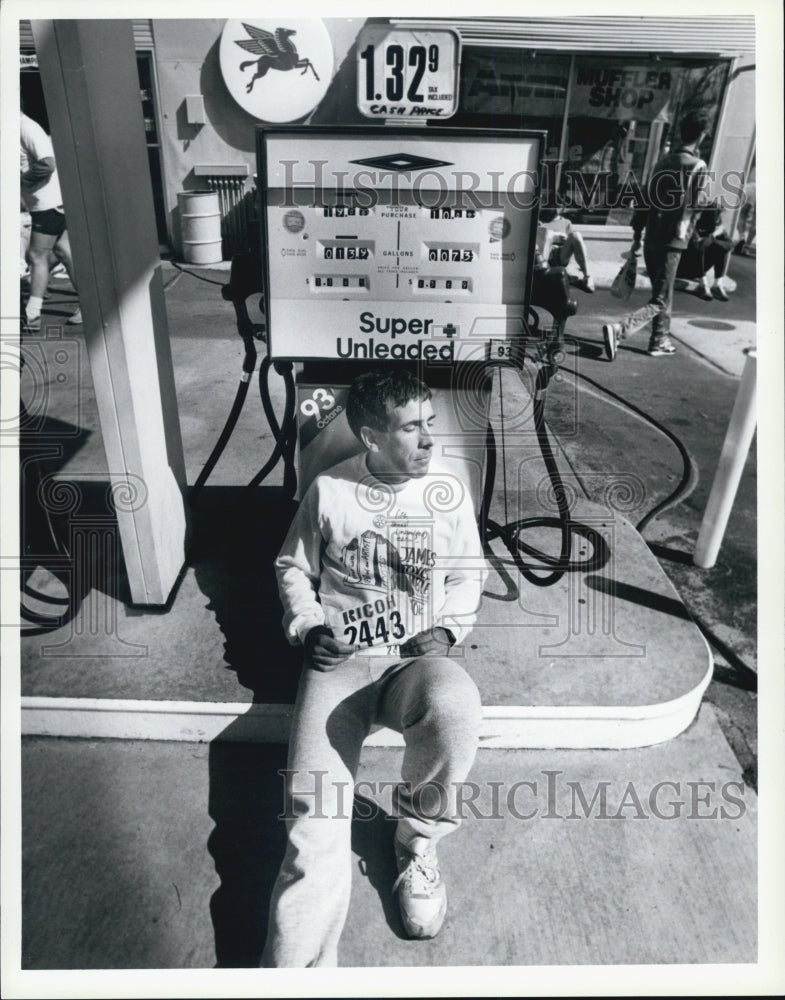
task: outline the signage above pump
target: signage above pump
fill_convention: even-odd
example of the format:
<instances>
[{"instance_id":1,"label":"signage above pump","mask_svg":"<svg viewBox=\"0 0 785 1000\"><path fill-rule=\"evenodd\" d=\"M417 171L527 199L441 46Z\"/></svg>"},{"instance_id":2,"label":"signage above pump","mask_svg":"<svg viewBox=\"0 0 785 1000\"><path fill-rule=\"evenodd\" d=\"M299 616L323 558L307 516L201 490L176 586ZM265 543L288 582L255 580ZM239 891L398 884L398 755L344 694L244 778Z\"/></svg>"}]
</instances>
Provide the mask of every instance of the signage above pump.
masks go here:
<instances>
[{"instance_id":1,"label":"signage above pump","mask_svg":"<svg viewBox=\"0 0 785 1000\"><path fill-rule=\"evenodd\" d=\"M313 110L324 96L333 77L334 61L332 41L323 21L318 19L300 19L280 17L275 19L227 20L220 39L219 60L223 79L234 100L247 112L257 119L272 123L296 122Z\"/></svg>"},{"instance_id":2,"label":"signage above pump","mask_svg":"<svg viewBox=\"0 0 785 1000\"><path fill-rule=\"evenodd\" d=\"M377 119L393 119L398 122L433 118L448 119L457 111L460 40L458 34L452 29L404 28L381 24L370 24L363 28L358 38L357 101L359 111L367 117Z\"/></svg>"},{"instance_id":3,"label":"signage above pump","mask_svg":"<svg viewBox=\"0 0 785 1000\"><path fill-rule=\"evenodd\" d=\"M523 334L536 233L543 132L397 127L387 128L315 126L258 127L257 173L261 193L263 282L270 357L287 360L414 361L441 363L509 356L510 344Z\"/></svg>"}]
</instances>

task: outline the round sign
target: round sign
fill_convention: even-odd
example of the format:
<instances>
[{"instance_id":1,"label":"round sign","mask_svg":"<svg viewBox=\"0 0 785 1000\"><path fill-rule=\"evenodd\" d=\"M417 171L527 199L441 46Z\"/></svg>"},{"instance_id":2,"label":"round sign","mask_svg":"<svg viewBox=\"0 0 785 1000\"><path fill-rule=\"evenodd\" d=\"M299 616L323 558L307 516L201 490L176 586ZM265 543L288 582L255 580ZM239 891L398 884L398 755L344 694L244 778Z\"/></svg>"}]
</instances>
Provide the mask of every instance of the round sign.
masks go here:
<instances>
[{"instance_id":1,"label":"round sign","mask_svg":"<svg viewBox=\"0 0 785 1000\"><path fill-rule=\"evenodd\" d=\"M511 226L509 220L503 216L499 216L490 221L489 227L489 232L491 237L491 241L498 241L502 240L509 234Z\"/></svg>"},{"instance_id":2,"label":"round sign","mask_svg":"<svg viewBox=\"0 0 785 1000\"><path fill-rule=\"evenodd\" d=\"M296 121L309 113L321 101L332 79L334 63L332 42L324 22L318 19L280 19L227 20L220 40L219 59L223 79L231 95L246 112L263 121L278 123Z\"/></svg>"},{"instance_id":3,"label":"round sign","mask_svg":"<svg viewBox=\"0 0 785 1000\"><path fill-rule=\"evenodd\" d=\"M284 228L289 232L295 234L301 232L305 225L305 218L302 212L298 210L290 210L284 215L283 222Z\"/></svg>"}]
</instances>

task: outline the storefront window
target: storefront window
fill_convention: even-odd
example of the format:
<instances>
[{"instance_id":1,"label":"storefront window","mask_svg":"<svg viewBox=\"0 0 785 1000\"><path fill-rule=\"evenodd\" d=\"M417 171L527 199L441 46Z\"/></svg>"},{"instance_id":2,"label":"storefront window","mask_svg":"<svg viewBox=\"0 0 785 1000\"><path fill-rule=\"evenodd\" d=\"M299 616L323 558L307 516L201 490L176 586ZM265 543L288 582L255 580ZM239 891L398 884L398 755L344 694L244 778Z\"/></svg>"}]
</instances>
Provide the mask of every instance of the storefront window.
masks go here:
<instances>
[{"instance_id":1,"label":"storefront window","mask_svg":"<svg viewBox=\"0 0 785 1000\"><path fill-rule=\"evenodd\" d=\"M685 113L696 108L711 112L713 117L710 123L709 130L701 148L701 157L708 162L714 143L714 136L719 118L721 103L729 72L729 61L716 62L716 63L682 67L677 76L677 86L674 96L672 121L677 123Z\"/></svg>"},{"instance_id":2,"label":"storefront window","mask_svg":"<svg viewBox=\"0 0 785 1000\"><path fill-rule=\"evenodd\" d=\"M700 154L709 159L729 66L728 61L629 56L601 57L535 52L527 50L468 48L462 54L459 112L443 124L453 126L537 129L547 132L543 197L548 205L560 200L565 215L579 223L629 225L634 200L641 193L657 159L669 149L675 126L686 111L699 108L713 112L713 122Z\"/></svg>"},{"instance_id":3,"label":"storefront window","mask_svg":"<svg viewBox=\"0 0 785 1000\"><path fill-rule=\"evenodd\" d=\"M459 113L447 124L468 126L519 127L547 131L545 156L553 160L558 159L569 76L570 57L547 54L543 56L517 50L496 50L466 49L462 54Z\"/></svg>"},{"instance_id":4,"label":"storefront window","mask_svg":"<svg viewBox=\"0 0 785 1000\"><path fill-rule=\"evenodd\" d=\"M572 82L565 148L566 154L560 177L559 191L567 214L574 221L625 225L629 222L632 202L647 180L655 161L669 148L678 119L690 109L700 108L712 111L715 119L701 153L706 160L710 154L713 134L727 72L727 63L719 62L688 65L677 61L576 58Z\"/></svg>"}]
</instances>

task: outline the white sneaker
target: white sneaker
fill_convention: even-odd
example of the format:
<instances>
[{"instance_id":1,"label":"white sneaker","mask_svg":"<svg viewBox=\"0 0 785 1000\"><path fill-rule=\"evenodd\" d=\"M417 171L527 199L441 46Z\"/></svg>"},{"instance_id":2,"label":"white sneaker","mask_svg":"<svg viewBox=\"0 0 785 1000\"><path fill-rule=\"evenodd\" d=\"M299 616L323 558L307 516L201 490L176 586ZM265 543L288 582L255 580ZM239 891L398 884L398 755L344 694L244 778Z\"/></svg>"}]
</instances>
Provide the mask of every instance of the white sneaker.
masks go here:
<instances>
[{"instance_id":1,"label":"white sneaker","mask_svg":"<svg viewBox=\"0 0 785 1000\"><path fill-rule=\"evenodd\" d=\"M80 308L77 309L67 321L66 321L68 325L83 325L83 319L82 314Z\"/></svg>"},{"instance_id":2,"label":"white sneaker","mask_svg":"<svg viewBox=\"0 0 785 1000\"><path fill-rule=\"evenodd\" d=\"M676 348L667 336L656 342L652 342L649 347L647 352L649 356L655 357L670 356L676 354Z\"/></svg>"},{"instance_id":3,"label":"white sneaker","mask_svg":"<svg viewBox=\"0 0 785 1000\"><path fill-rule=\"evenodd\" d=\"M416 838L411 846L417 850L411 850L400 844L396 836L395 841L396 862L399 873L392 890L398 893L400 911L406 932L412 938L425 939L435 937L441 928L446 912L446 890L441 878L435 846L425 838Z\"/></svg>"},{"instance_id":4,"label":"white sneaker","mask_svg":"<svg viewBox=\"0 0 785 1000\"><path fill-rule=\"evenodd\" d=\"M607 356L610 361L614 361L616 354L618 341L622 334L622 327L620 323L608 323L603 325L602 332Z\"/></svg>"},{"instance_id":5,"label":"white sneaker","mask_svg":"<svg viewBox=\"0 0 785 1000\"><path fill-rule=\"evenodd\" d=\"M28 330L33 331L40 329L41 319L41 313L40 312L25 312L25 325Z\"/></svg>"}]
</instances>

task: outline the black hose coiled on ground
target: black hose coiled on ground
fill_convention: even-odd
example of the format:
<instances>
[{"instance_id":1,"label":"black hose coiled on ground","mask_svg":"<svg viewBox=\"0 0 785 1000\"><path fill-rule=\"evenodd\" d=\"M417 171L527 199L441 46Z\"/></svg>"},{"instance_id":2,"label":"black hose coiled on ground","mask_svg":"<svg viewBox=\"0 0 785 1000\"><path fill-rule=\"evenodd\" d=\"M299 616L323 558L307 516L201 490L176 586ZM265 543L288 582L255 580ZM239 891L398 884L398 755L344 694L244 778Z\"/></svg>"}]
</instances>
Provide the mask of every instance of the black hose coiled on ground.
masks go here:
<instances>
[{"instance_id":1,"label":"black hose coiled on ground","mask_svg":"<svg viewBox=\"0 0 785 1000\"><path fill-rule=\"evenodd\" d=\"M553 585L567 572L583 572L596 571L606 564L610 556L610 551L604 539L596 530L571 519L569 499L554 456L544 419L546 391L549 383L557 368L561 352L558 345L553 345L538 372L533 400L533 418L539 446L553 490L558 510L558 517L544 516L520 519L503 526L488 517L496 468L496 442L490 422L486 430L487 455L486 480L480 517L480 524L486 543L497 537L501 538L511 555L521 575L534 585L543 587ZM555 527L561 530L561 543L559 555L554 557L524 542L520 532L537 527ZM592 555L586 560L570 561L573 535L580 535L592 545ZM553 570L545 577L535 573L549 567ZM522 552L535 559L536 563L523 561Z\"/></svg>"},{"instance_id":2,"label":"black hose coiled on ground","mask_svg":"<svg viewBox=\"0 0 785 1000\"><path fill-rule=\"evenodd\" d=\"M634 527L640 534L655 517L690 495L696 487L699 478L698 467L684 444L671 430L631 402L589 377L573 369L563 368L566 372L589 383L603 393L612 398L650 424L670 440L678 450L682 459L683 467L682 475L678 485L671 493L651 509Z\"/></svg>"}]
</instances>

